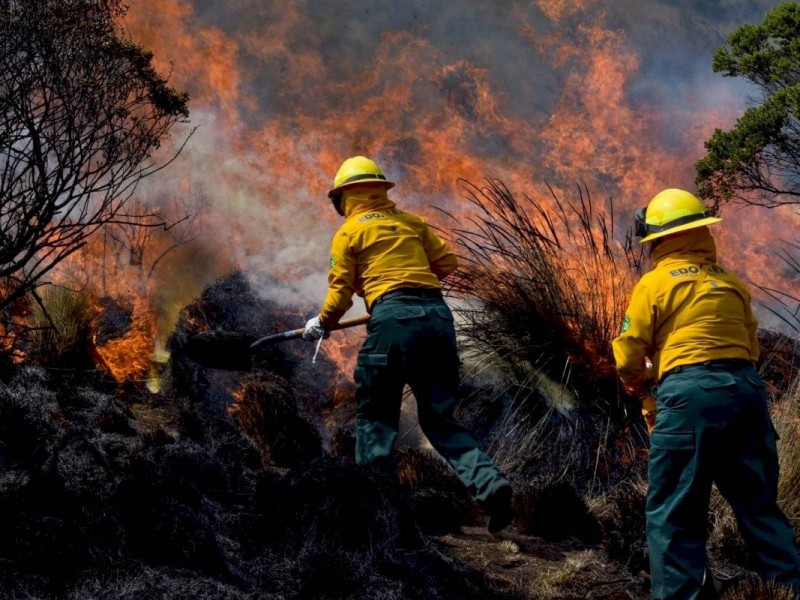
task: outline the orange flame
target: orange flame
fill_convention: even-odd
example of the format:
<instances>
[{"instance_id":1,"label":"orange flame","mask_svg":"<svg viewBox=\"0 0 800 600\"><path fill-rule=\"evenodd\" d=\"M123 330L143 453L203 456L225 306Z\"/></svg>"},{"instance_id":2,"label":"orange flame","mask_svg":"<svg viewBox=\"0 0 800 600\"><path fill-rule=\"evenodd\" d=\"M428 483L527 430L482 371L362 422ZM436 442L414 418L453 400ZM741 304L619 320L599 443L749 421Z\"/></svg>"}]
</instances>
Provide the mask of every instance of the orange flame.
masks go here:
<instances>
[{"instance_id":1,"label":"orange flame","mask_svg":"<svg viewBox=\"0 0 800 600\"><path fill-rule=\"evenodd\" d=\"M154 344L155 325L152 311L143 298L135 297L131 324L127 331L122 337L114 339L96 348L114 379L119 382L144 379L150 371L151 361L155 351Z\"/></svg>"},{"instance_id":2,"label":"orange flame","mask_svg":"<svg viewBox=\"0 0 800 600\"><path fill-rule=\"evenodd\" d=\"M323 300L329 241L339 223L324 195L342 158L358 153L375 156L398 186L391 192L402 208L419 211L437 225L443 221L431 204L467 221L473 208L459 198L458 177L479 183L485 176L501 178L514 193L542 194L545 180L567 198L578 181L615 200L619 231L626 229L631 212L664 187L693 187L693 167L715 127L729 127L739 107L698 101L699 89L684 93L677 90L669 109L649 105L632 94L643 62L625 31L609 26L608 6L593 0L543 0L516 6L510 17L465 10L463 23L487 17L482 28L462 33L464 40L431 22L410 21L401 29L366 25L375 15L326 21L293 1L267 6L220 2L195 5L188 0L131 0L126 22L135 40L154 52L161 71L170 73L173 85L190 93L193 125L200 126L177 161L141 187L155 205L164 201L164 190L177 190L195 204L202 215L191 250L165 258L142 294L150 304L160 338L170 331L179 307L217 277L234 268L244 269L264 296L284 298L311 310ZM724 261L747 280L773 281L773 285L793 292L798 285L791 274L777 273L768 260L776 238L791 239L798 216L775 220L774 213L748 211L744 217L733 213L717 231ZM349 344L336 357L348 377L355 349ZM174 150L188 132L182 131L163 150ZM342 41L333 51L325 41ZM739 232L747 232L745 249Z\"/></svg>"}]
</instances>

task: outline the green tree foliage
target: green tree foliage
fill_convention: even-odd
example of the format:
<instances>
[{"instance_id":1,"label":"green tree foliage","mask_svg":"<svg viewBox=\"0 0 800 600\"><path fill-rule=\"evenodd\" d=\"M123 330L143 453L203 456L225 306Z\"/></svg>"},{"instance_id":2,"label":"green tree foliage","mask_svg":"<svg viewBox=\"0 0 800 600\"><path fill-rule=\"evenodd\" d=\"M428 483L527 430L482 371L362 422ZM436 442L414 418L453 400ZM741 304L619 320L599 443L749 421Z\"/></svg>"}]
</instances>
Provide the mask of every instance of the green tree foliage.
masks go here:
<instances>
[{"instance_id":1,"label":"green tree foliage","mask_svg":"<svg viewBox=\"0 0 800 600\"><path fill-rule=\"evenodd\" d=\"M729 132L717 129L705 145L708 154L696 163L698 191L702 197L715 200L716 205L733 200L769 207L800 203L800 60L800 2L787 2L769 11L761 25L743 25L728 37L726 46L718 48L713 57L713 70L730 77L743 77L757 86L761 93L758 103L748 108Z\"/></svg>"},{"instance_id":2,"label":"green tree foliage","mask_svg":"<svg viewBox=\"0 0 800 600\"><path fill-rule=\"evenodd\" d=\"M122 0L11 0L0 2L0 312L42 283L54 267L85 244L88 237L106 224L136 221L142 215L126 214L125 207L140 180L167 165L175 153L160 162L152 155L175 124L188 120L187 95L171 88L152 66L152 54L130 41L118 21L126 10Z\"/></svg>"}]
</instances>

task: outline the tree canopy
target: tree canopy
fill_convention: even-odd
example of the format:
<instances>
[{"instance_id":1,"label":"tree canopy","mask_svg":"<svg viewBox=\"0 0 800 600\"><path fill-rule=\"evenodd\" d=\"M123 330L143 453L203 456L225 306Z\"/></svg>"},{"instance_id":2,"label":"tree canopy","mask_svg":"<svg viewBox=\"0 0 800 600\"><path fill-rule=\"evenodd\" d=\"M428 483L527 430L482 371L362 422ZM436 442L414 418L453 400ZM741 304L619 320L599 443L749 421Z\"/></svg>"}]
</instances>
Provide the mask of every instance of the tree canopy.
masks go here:
<instances>
[{"instance_id":1,"label":"tree canopy","mask_svg":"<svg viewBox=\"0 0 800 600\"><path fill-rule=\"evenodd\" d=\"M725 131L718 128L705 144L708 154L696 163L698 193L703 197L714 201L717 205L730 201L737 201L769 207L800 203L800 67L800 2L787 2L768 11L761 25L746 24L729 35L726 45L718 48L713 57L713 70L729 77L743 77L757 86L761 96L743 114L732 129Z\"/></svg>"},{"instance_id":2,"label":"tree canopy","mask_svg":"<svg viewBox=\"0 0 800 600\"><path fill-rule=\"evenodd\" d=\"M106 224L134 221L142 215L126 214L125 207L141 179L164 167L175 155L157 161L153 154L176 123L188 120L187 95L170 87L167 80L154 70L151 53L131 41L118 23L126 8L120 0L21 0L0 3L0 229L0 312L37 286L56 265L83 246L90 235Z\"/></svg>"}]
</instances>

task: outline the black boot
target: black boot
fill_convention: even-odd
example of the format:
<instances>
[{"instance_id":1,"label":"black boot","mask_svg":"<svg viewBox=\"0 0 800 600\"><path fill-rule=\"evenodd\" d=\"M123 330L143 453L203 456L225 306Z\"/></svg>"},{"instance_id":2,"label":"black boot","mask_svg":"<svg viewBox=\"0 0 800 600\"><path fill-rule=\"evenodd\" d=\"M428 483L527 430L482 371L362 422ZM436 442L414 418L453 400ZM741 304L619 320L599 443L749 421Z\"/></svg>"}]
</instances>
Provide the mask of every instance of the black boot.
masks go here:
<instances>
[{"instance_id":1,"label":"black boot","mask_svg":"<svg viewBox=\"0 0 800 600\"><path fill-rule=\"evenodd\" d=\"M512 488L508 485L504 485L496 490L486 501L484 505L484 509L488 517L487 529L490 533L494 534L504 529L510 524L514 517L512 498Z\"/></svg>"}]
</instances>

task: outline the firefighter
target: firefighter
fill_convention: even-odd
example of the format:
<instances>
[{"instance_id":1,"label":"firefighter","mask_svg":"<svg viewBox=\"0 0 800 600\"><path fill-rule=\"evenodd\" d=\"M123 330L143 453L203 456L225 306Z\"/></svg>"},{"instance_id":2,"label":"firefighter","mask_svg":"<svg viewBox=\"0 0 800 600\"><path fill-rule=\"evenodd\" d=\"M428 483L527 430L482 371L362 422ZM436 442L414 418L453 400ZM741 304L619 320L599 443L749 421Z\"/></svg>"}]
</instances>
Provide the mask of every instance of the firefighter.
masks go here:
<instances>
[{"instance_id":1,"label":"firefighter","mask_svg":"<svg viewBox=\"0 0 800 600\"><path fill-rule=\"evenodd\" d=\"M346 159L336 173L329 197L337 213L346 218L332 240L327 294L319 315L307 321L302 338L311 341L325 337L352 305L354 293L363 297L370 315L366 338L358 355L354 375L356 386L356 463L364 465L387 459L397 438L403 388L408 383L416 399L420 426L435 449L448 461L457 475L488 516L488 530L494 534L509 525L513 517L511 485L489 456L482 452L470 432L452 416L459 387L459 364L452 312L443 299L440 281L458 268L457 257L419 216L397 209L386 193L393 185L374 161L360 155Z\"/></svg>"},{"instance_id":2,"label":"firefighter","mask_svg":"<svg viewBox=\"0 0 800 600\"><path fill-rule=\"evenodd\" d=\"M666 188L635 214L636 236L651 246L652 269L635 285L618 337L613 340L613 352L621 381L630 392L643 396L652 390L656 405L654 426L651 431L646 516L646 532L650 556L652 595L655 599L692 599L705 597L707 522L712 481L731 506L742 534L752 552L760 575L800 591L800 559L791 526L776 502L779 471L775 432L769 412L765 387L754 366L759 354L756 319L752 311L750 292L734 274L717 263L716 246L708 226L722 220L707 213L702 203L689 191Z\"/></svg>"}]
</instances>

